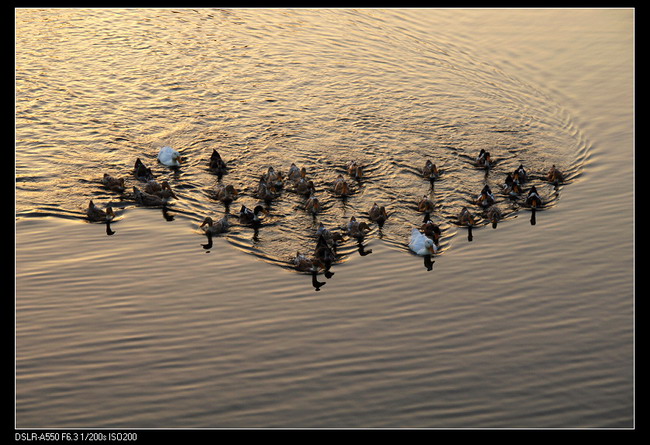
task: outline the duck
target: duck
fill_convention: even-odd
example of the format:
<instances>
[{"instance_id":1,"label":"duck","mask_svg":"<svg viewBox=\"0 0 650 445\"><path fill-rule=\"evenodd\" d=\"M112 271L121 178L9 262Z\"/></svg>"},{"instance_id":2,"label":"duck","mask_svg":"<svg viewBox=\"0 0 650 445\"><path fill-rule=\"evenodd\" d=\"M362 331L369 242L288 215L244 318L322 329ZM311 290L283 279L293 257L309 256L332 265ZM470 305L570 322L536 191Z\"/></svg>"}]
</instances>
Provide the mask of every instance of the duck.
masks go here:
<instances>
[{"instance_id":1,"label":"duck","mask_svg":"<svg viewBox=\"0 0 650 445\"><path fill-rule=\"evenodd\" d=\"M151 180L146 183L144 188L144 192L149 194L158 196L162 198L167 199L173 198L177 199L177 197L172 190L169 184L166 180L159 183L155 180Z\"/></svg>"},{"instance_id":2,"label":"duck","mask_svg":"<svg viewBox=\"0 0 650 445\"><path fill-rule=\"evenodd\" d=\"M295 184L294 188L297 193L304 195L310 195L315 193L315 186L313 180L308 180L303 177L301 177Z\"/></svg>"},{"instance_id":3,"label":"duck","mask_svg":"<svg viewBox=\"0 0 650 445\"><path fill-rule=\"evenodd\" d=\"M347 171L348 169L348 174L354 178L354 179L359 180L363 177L363 166L359 163L356 161L352 161L348 164Z\"/></svg>"},{"instance_id":4,"label":"duck","mask_svg":"<svg viewBox=\"0 0 650 445\"><path fill-rule=\"evenodd\" d=\"M482 167L489 168L491 164L491 158L490 153L485 150L486 149L481 149L479 155L477 156L475 161L477 166Z\"/></svg>"},{"instance_id":5,"label":"duck","mask_svg":"<svg viewBox=\"0 0 650 445\"><path fill-rule=\"evenodd\" d=\"M439 226L431 221L432 220L428 220L419 228L425 235L433 240L437 244L441 235L441 230Z\"/></svg>"},{"instance_id":6,"label":"duck","mask_svg":"<svg viewBox=\"0 0 650 445\"><path fill-rule=\"evenodd\" d=\"M284 180L283 176L280 172L276 172L272 166L269 166L267 172L262 176L264 180L268 185L278 189L282 188L284 184Z\"/></svg>"},{"instance_id":7,"label":"duck","mask_svg":"<svg viewBox=\"0 0 650 445\"><path fill-rule=\"evenodd\" d=\"M160 150L157 157L159 162L164 165L170 167L180 167L183 160L179 152L174 149L170 146L163 146Z\"/></svg>"},{"instance_id":8,"label":"duck","mask_svg":"<svg viewBox=\"0 0 650 445\"><path fill-rule=\"evenodd\" d=\"M335 181L333 185L334 191L335 194L341 196L348 196L350 193L350 187L341 174L339 174Z\"/></svg>"},{"instance_id":9,"label":"duck","mask_svg":"<svg viewBox=\"0 0 650 445\"><path fill-rule=\"evenodd\" d=\"M307 255L303 254L298 251L292 261L295 267L298 271L307 272L313 272L318 270L320 264L317 260L313 258L309 258Z\"/></svg>"},{"instance_id":10,"label":"duck","mask_svg":"<svg viewBox=\"0 0 650 445\"><path fill-rule=\"evenodd\" d=\"M538 193L535 186L532 186L527 195L525 202L526 205L531 207L532 208L537 208L541 206L542 202L541 198Z\"/></svg>"},{"instance_id":11,"label":"duck","mask_svg":"<svg viewBox=\"0 0 650 445\"><path fill-rule=\"evenodd\" d=\"M209 169L215 173L219 175L226 173L227 168L226 164L222 159L220 155L216 149L214 149L209 160Z\"/></svg>"},{"instance_id":12,"label":"duck","mask_svg":"<svg viewBox=\"0 0 650 445\"><path fill-rule=\"evenodd\" d=\"M320 222L318 227L316 233L320 240L320 236L326 241L335 243L344 239L340 232L333 232L326 228L322 222Z\"/></svg>"},{"instance_id":13,"label":"duck","mask_svg":"<svg viewBox=\"0 0 650 445\"><path fill-rule=\"evenodd\" d=\"M417 228L412 228L411 235L409 245L410 250L416 254L421 256L432 255L436 253L437 249L433 240L424 234L420 232Z\"/></svg>"},{"instance_id":14,"label":"duck","mask_svg":"<svg viewBox=\"0 0 650 445\"><path fill-rule=\"evenodd\" d=\"M317 245L314 252L314 256L326 270L329 270L332 264L336 259L336 255L332 247L328 243L324 235L320 235L318 239Z\"/></svg>"},{"instance_id":15,"label":"duck","mask_svg":"<svg viewBox=\"0 0 650 445\"><path fill-rule=\"evenodd\" d=\"M147 193L140 190L135 186L133 188L133 193L136 203L143 206L152 207L166 206L168 198L163 198L159 196Z\"/></svg>"},{"instance_id":16,"label":"duck","mask_svg":"<svg viewBox=\"0 0 650 445\"><path fill-rule=\"evenodd\" d=\"M467 226L472 226L476 224L476 221L474 217L469 211L466 207L463 207L459 214L458 218L458 222L460 225Z\"/></svg>"},{"instance_id":17,"label":"duck","mask_svg":"<svg viewBox=\"0 0 650 445\"><path fill-rule=\"evenodd\" d=\"M231 184L226 185L218 184L215 189L215 195L216 199L226 204L231 203L238 195L238 190Z\"/></svg>"},{"instance_id":18,"label":"duck","mask_svg":"<svg viewBox=\"0 0 650 445\"><path fill-rule=\"evenodd\" d=\"M512 174L508 173L504 184L502 188L503 193L513 197L519 196L522 192L521 188L518 182L515 182L512 176Z\"/></svg>"},{"instance_id":19,"label":"duck","mask_svg":"<svg viewBox=\"0 0 650 445\"><path fill-rule=\"evenodd\" d=\"M369 211L369 216L372 221L382 226L388 217L385 207L383 206L380 207L376 202L372 206Z\"/></svg>"},{"instance_id":20,"label":"duck","mask_svg":"<svg viewBox=\"0 0 650 445\"><path fill-rule=\"evenodd\" d=\"M142 161L138 157L135 162L134 171L134 175L138 180L146 182L155 178L150 168L146 167Z\"/></svg>"},{"instance_id":21,"label":"duck","mask_svg":"<svg viewBox=\"0 0 650 445\"><path fill-rule=\"evenodd\" d=\"M253 224L258 224L261 222L260 217L260 213L267 214L267 211L260 205L258 205L252 210L244 205L242 205L239 215L240 221L244 223Z\"/></svg>"},{"instance_id":22,"label":"duck","mask_svg":"<svg viewBox=\"0 0 650 445\"><path fill-rule=\"evenodd\" d=\"M433 163L429 160L427 160L422 170L422 174L425 179L429 179L431 181L435 180L439 178L439 172L435 164Z\"/></svg>"},{"instance_id":23,"label":"duck","mask_svg":"<svg viewBox=\"0 0 650 445\"><path fill-rule=\"evenodd\" d=\"M311 193L305 204L305 209L313 214L319 213L322 207L319 200L318 199L314 194L315 193Z\"/></svg>"},{"instance_id":24,"label":"duck","mask_svg":"<svg viewBox=\"0 0 650 445\"><path fill-rule=\"evenodd\" d=\"M265 180L264 175L260 180L256 194L258 198L266 201L270 201L277 198L278 194L276 191L275 186L268 184Z\"/></svg>"},{"instance_id":25,"label":"duck","mask_svg":"<svg viewBox=\"0 0 650 445\"><path fill-rule=\"evenodd\" d=\"M478 197L475 202L480 206L484 208L487 208L495 203L495 199L489 186L486 184Z\"/></svg>"},{"instance_id":26,"label":"duck","mask_svg":"<svg viewBox=\"0 0 650 445\"><path fill-rule=\"evenodd\" d=\"M528 177L526 171L523 166L523 164L520 164L518 168L513 172L512 177L514 182L519 184L523 184L527 181Z\"/></svg>"},{"instance_id":27,"label":"duck","mask_svg":"<svg viewBox=\"0 0 650 445\"><path fill-rule=\"evenodd\" d=\"M210 236L215 235L226 232L230 225L225 216L219 220L215 222L212 218L207 216L199 227L205 234Z\"/></svg>"},{"instance_id":28,"label":"duck","mask_svg":"<svg viewBox=\"0 0 650 445\"><path fill-rule=\"evenodd\" d=\"M433 201L426 195L424 195L422 199L418 202L418 211L423 212L429 213L433 212L435 205Z\"/></svg>"},{"instance_id":29,"label":"duck","mask_svg":"<svg viewBox=\"0 0 650 445\"><path fill-rule=\"evenodd\" d=\"M92 200L90 200L86 212L87 217L90 221L97 222L110 222L115 216L115 215L111 206L107 206L106 210L102 210L94 204Z\"/></svg>"},{"instance_id":30,"label":"duck","mask_svg":"<svg viewBox=\"0 0 650 445\"><path fill-rule=\"evenodd\" d=\"M493 205L487 209L486 214L488 220L492 223L492 227L496 230L498 221L502 219L502 212L497 206Z\"/></svg>"},{"instance_id":31,"label":"duck","mask_svg":"<svg viewBox=\"0 0 650 445\"><path fill-rule=\"evenodd\" d=\"M110 190L116 192L120 192L118 193L124 192L125 188L125 183L124 178L120 178L114 177L106 173L105 172L101 181L104 186Z\"/></svg>"},{"instance_id":32,"label":"duck","mask_svg":"<svg viewBox=\"0 0 650 445\"><path fill-rule=\"evenodd\" d=\"M291 181L297 181L301 178L305 178L306 176L306 167L298 168L295 163L292 163L287 174L287 178Z\"/></svg>"},{"instance_id":33,"label":"duck","mask_svg":"<svg viewBox=\"0 0 650 445\"><path fill-rule=\"evenodd\" d=\"M563 182L564 182L564 176L561 171L557 169L555 165L553 165L550 169L547 174L547 181L552 183L556 186Z\"/></svg>"},{"instance_id":34,"label":"duck","mask_svg":"<svg viewBox=\"0 0 650 445\"><path fill-rule=\"evenodd\" d=\"M349 221L345 228L348 235L355 238L363 238L368 231L370 231L370 228L367 223L363 222L358 222L354 216L352 216Z\"/></svg>"}]
</instances>

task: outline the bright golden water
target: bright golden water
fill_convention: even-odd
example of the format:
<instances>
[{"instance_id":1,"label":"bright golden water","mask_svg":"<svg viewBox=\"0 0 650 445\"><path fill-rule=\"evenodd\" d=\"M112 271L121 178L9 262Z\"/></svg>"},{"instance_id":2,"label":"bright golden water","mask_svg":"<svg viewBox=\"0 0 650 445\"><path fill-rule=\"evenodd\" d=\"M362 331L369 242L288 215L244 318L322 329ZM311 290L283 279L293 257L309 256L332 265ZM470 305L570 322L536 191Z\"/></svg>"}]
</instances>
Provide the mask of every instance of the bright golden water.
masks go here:
<instances>
[{"instance_id":1,"label":"bright golden water","mask_svg":"<svg viewBox=\"0 0 650 445\"><path fill-rule=\"evenodd\" d=\"M629 427L632 423L632 10L242 9L17 9L16 18L17 426L217 427L298 426L333 427ZM253 194L260 176L270 166L285 173L292 162L305 167L325 210L314 218L303 209L305 199L287 189L267 206L269 212L258 232L237 223L207 251L198 226L205 216L219 217L259 203ZM373 202L386 206L390 217L381 229L374 224L362 244L346 238L327 283L314 294L310 276L291 271L291 256L313 249L318 222L337 229L353 216L364 220ZM128 191L138 183L131 171L138 156L177 192L168 214L135 206L130 195L108 192L99 182L104 173L125 177ZM423 221L416 202L425 194L437 203L431 218L443 228L441 251L430 271L407 248L410 229ZM463 205L482 215L472 201L486 183L491 186L506 217L494 231L483 218L472 242L454 222ZM514 200L498 192L507 172L524 164L546 204L533 225L521 199ZM352 182L353 194L344 200L333 195L330 184L352 159L366 165L364 179ZM86 223L84 210L90 200L119 210L109 237L103 225ZM164 144L178 149L187 161L176 171L157 164L156 154ZM229 208L212 198L217 183L233 184L242 192ZM218 179L206 164L214 148L229 162L229 173ZM566 172L567 182L556 188L540 179L553 163ZM433 187L417 173L429 158L443 173ZM487 174L472 163L482 147L499 161Z\"/></svg>"}]
</instances>

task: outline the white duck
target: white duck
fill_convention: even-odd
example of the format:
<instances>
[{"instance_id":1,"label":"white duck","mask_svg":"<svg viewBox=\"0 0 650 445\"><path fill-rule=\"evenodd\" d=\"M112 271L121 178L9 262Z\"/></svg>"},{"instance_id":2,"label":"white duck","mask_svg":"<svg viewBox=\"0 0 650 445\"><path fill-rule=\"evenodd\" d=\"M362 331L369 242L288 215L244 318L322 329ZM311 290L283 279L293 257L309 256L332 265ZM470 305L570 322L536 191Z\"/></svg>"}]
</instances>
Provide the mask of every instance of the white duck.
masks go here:
<instances>
[{"instance_id":1,"label":"white duck","mask_svg":"<svg viewBox=\"0 0 650 445\"><path fill-rule=\"evenodd\" d=\"M422 256L435 254L438 251L432 239L420 232L417 228L412 228L411 238L409 244L409 248L418 255Z\"/></svg>"},{"instance_id":2,"label":"white duck","mask_svg":"<svg viewBox=\"0 0 650 445\"><path fill-rule=\"evenodd\" d=\"M165 146L160 149L158 156L159 162L166 166L172 167L176 167L180 166L182 162L182 158L179 152L175 150L169 146Z\"/></svg>"}]
</instances>

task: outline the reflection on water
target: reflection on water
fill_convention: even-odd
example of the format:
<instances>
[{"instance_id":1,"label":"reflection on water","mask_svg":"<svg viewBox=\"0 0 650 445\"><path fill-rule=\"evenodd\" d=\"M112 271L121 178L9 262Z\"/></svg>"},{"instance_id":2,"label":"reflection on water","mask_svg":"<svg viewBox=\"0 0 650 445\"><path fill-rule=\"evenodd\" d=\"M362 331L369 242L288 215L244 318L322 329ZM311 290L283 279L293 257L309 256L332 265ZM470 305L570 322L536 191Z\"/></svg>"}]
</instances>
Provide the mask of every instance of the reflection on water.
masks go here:
<instances>
[{"instance_id":1,"label":"reflection on water","mask_svg":"<svg viewBox=\"0 0 650 445\"><path fill-rule=\"evenodd\" d=\"M176 217L200 221L207 215L232 215L231 203L220 199L219 190L228 184L238 190L236 205L265 206L264 223L252 232L238 224L225 237L234 246L273 264L289 264L295 251L309 250L319 223L340 230L352 215L369 223L368 237L378 237L405 250L408 235L419 219L416 200L424 194L432 201L431 218L445 231L439 251L442 255L455 235L455 217L462 206L476 209L477 227L490 222L474 199L485 185L500 191L507 174L523 163L531 176L528 185L539 189L547 208L556 205L560 189L580 175L589 146L568 113L558 104L484 60L472 58L452 44L443 50L417 28L390 41L373 11L278 10L232 11L199 10L193 11L151 10L145 19L133 10L18 10L17 49L17 215L77 217L80 203L90 198L126 208L134 203L132 194L111 191L99 184L105 174L125 179L124 189L141 188L144 177L129 174L135 159L148 166L147 178L170 183L176 197L163 207L163 217L170 222ZM498 192L495 201L507 221L522 208L522 197ZM180 167L169 168L157 162L158 149L168 144L180 152L184 160ZM336 262L346 261L355 250L362 256L370 252L350 236L338 248ZM551 164L565 172L565 183L554 190L543 178ZM390 216L382 227L368 217L373 202L385 207ZM284 178L260 192L260 180L272 168ZM289 179L289 163L304 169L302 181L314 188L300 189L303 184ZM487 149L492 157L490 168L475 164L478 152ZM435 163L439 176L423 175L426 160ZM319 212L311 212L308 189L319 202ZM402 11L385 11L386 16L401 17ZM340 179L346 183L346 192L337 191ZM352 27L340 19L351 13ZM359 171L350 172L350 162L360 165ZM355 39L340 39L342 29Z\"/></svg>"}]
</instances>

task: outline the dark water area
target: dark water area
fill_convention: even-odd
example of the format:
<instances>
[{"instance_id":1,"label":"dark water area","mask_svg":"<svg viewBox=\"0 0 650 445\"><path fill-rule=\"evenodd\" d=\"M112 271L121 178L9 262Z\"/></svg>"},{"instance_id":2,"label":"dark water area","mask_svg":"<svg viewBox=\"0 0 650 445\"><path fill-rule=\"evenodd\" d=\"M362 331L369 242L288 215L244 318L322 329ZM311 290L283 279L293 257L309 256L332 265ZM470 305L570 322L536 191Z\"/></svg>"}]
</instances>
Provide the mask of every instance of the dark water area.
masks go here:
<instances>
[{"instance_id":1,"label":"dark water area","mask_svg":"<svg viewBox=\"0 0 650 445\"><path fill-rule=\"evenodd\" d=\"M251 9L18 9L16 19L16 427L222 428L289 427L541 428L629 428L634 426L633 41L634 10ZM340 232L352 216L370 226L362 240L344 235L328 274L296 271L292 261L297 252L312 253L319 224ZM323 207L315 216L305 209L307 198L287 182L271 201L259 198L256 187L270 166L286 175L292 163L304 168ZM168 181L176 196L165 208L145 208L134 201L132 188L144 186L132 173L139 157L160 181ZM430 259L409 252L409 233L425 220L417 202L426 196L434 203L428 217L442 228L438 252ZM495 229L475 200L487 184L503 216ZM117 214L110 226L85 220L89 200L103 208L111 204ZM198 227L207 215L216 220L228 215L232 227L208 241ZM529 174L518 196L510 196L501 185L521 163ZM178 169L159 164L156 154L165 144L176 148L185 160ZM267 211L257 228L238 220L239 208L260 205ZM125 178L125 192L110 191L100 183L104 173ZM219 176L207 166L213 149L228 163L228 173ZM240 193L228 206L216 198L217 187L230 184ZM458 213L465 206L478 218L471 231L458 225ZM385 206L389 218L381 225L368 219L372 204ZM433 183L420 174L426 160L435 162L441 174ZM347 179L352 193L343 199L333 191L338 174ZM481 148L489 151L495 162L487 171L474 163ZM564 181L556 186L545 179L552 164L564 171ZM534 212L526 202L526 194L535 186L543 202ZM353 178L346 170L352 160L364 166L362 178Z\"/></svg>"}]
</instances>

